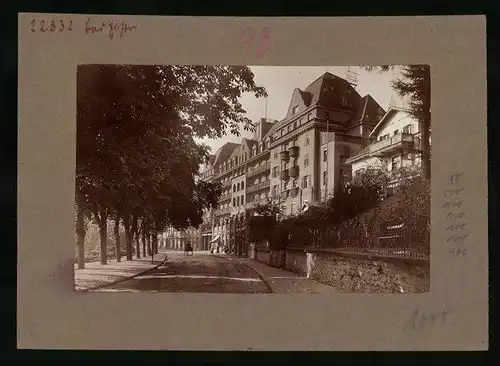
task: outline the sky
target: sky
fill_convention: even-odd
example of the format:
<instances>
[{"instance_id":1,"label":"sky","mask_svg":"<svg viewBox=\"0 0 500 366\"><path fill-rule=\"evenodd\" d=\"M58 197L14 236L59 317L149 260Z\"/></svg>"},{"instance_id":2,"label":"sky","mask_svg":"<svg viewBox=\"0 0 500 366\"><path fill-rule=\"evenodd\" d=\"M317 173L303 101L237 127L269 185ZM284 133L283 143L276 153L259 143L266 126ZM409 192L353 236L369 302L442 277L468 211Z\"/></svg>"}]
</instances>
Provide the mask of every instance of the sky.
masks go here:
<instances>
[{"instance_id":1,"label":"sky","mask_svg":"<svg viewBox=\"0 0 500 366\"><path fill-rule=\"evenodd\" d=\"M267 103L267 118L280 120L285 117L294 88L303 90L311 83L324 73L329 72L342 78L346 77L347 67L335 66L328 67L324 66L306 66L302 67L290 66L249 66L254 74L254 80L257 85L265 87L268 94ZM399 106L405 104L391 88L391 80L399 74L397 69L393 72L381 73L373 71L369 72L359 67L350 67L351 71L356 72L358 81L356 89L362 97L369 94L387 111L392 97ZM246 112L246 116L253 121L266 117L266 103L265 98L256 98L250 93L244 93L240 99L243 108ZM210 146L212 155L220 147L228 142L240 143L243 137L252 138L252 132L242 130L240 136L229 134L221 139L207 139L197 140Z\"/></svg>"}]
</instances>

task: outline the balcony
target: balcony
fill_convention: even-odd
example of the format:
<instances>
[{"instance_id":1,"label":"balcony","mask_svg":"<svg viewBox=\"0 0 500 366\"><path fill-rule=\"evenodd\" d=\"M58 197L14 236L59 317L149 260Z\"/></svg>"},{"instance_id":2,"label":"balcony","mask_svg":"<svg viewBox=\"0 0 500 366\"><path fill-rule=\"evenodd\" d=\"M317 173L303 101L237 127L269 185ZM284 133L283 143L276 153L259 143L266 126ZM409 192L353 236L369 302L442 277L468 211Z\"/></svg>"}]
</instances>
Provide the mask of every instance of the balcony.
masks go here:
<instances>
[{"instance_id":1,"label":"balcony","mask_svg":"<svg viewBox=\"0 0 500 366\"><path fill-rule=\"evenodd\" d=\"M259 205L264 205L268 203L269 201L269 199L267 198L263 198L265 199L254 200L247 202L246 208L248 209L252 209L258 206Z\"/></svg>"},{"instance_id":2,"label":"balcony","mask_svg":"<svg viewBox=\"0 0 500 366\"><path fill-rule=\"evenodd\" d=\"M221 195L219 198L219 202L223 202L230 201L232 197L232 195L230 192L229 194Z\"/></svg>"},{"instance_id":3,"label":"balcony","mask_svg":"<svg viewBox=\"0 0 500 366\"><path fill-rule=\"evenodd\" d=\"M290 168L289 167L288 173L291 178L298 178L299 174L299 167L297 165Z\"/></svg>"},{"instance_id":4,"label":"balcony","mask_svg":"<svg viewBox=\"0 0 500 366\"><path fill-rule=\"evenodd\" d=\"M290 189L290 195L293 199L294 198L298 195L299 189L298 187L293 187L295 188Z\"/></svg>"},{"instance_id":5,"label":"balcony","mask_svg":"<svg viewBox=\"0 0 500 366\"><path fill-rule=\"evenodd\" d=\"M280 156L281 160L285 161L286 162L290 161L289 160L289 152L285 150L280 152Z\"/></svg>"},{"instance_id":6,"label":"balcony","mask_svg":"<svg viewBox=\"0 0 500 366\"><path fill-rule=\"evenodd\" d=\"M280 175L280 179L286 181L288 181L290 177L289 174L288 170L283 170L285 171L281 171Z\"/></svg>"},{"instance_id":7,"label":"balcony","mask_svg":"<svg viewBox=\"0 0 500 366\"><path fill-rule=\"evenodd\" d=\"M222 216L230 214L231 210L231 207L226 207L228 208L218 209L215 212L215 216Z\"/></svg>"},{"instance_id":8,"label":"balcony","mask_svg":"<svg viewBox=\"0 0 500 366\"><path fill-rule=\"evenodd\" d=\"M402 134L395 135L391 137L371 144L354 156L346 161L348 164L361 157L371 156L384 158L385 157L389 157L402 151L409 152L421 149L420 148L420 140L411 134L401 133Z\"/></svg>"},{"instance_id":9,"label":"balcony","mask_svg":"<svg viewBox=\"0 0 500 366\"><path fill-rule=\"evenodd\" d=\"M228 180L223 183L222 184L222 188L226 188L230 186L231 186L232 183L231 180Z\"/></svg>"},{"instance_id":10,"label":"balcony","mask_svg":"<svg viewBox=\"0 0 500 366\"><path fill-rule=\"evenodd\" d=\"M247 187L247 193L251 193L259 191L264 189L268 189L270 186L270 180L266 180L266 181L258 183L258 184L251 185Z\"/></svg>"},{"instance_id":11,"label":"balcony","mask_svg":"<svg viewBox=\"0 0 500 366\"><path fill-rule=\"evenodd\" d=\"M248 170L247 175L247 177L252 177L259 174L270 170L270 163L268 162L264 164L263 164Z\"/></svg>"},{"instance_id":12,"label":"balcony","mask_svg":"<svg viewBox=\"0 0 500 366\"><path fill-rule=\"evenodd\" d=\"M299 154L299 146L293 146L288 149L289 155L289 156L293 158L297 158Z\"/></svg>"}]
</instances>

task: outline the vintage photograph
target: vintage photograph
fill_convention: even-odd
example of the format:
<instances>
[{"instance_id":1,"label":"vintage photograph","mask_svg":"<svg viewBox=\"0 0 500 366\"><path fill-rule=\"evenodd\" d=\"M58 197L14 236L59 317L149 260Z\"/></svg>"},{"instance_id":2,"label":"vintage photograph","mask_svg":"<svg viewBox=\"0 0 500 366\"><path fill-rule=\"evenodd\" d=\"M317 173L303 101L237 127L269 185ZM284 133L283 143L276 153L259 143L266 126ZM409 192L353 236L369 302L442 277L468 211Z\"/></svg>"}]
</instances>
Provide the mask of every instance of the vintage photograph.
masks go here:
<instances>
[{"instance_id":1,"label":"vintage photograph","mask_svg":"<svg viewBox=\"0 0 500 366\"><path fill-rule=\"evenodd\" d=\"M86 64L77 67L77 107L74 282L76 291L101 292L283 293L423 293L430 289L430 193L431 165L430 69L428 65L272 66L196 65L120 65Z\"/></svg>"}]
</instances>

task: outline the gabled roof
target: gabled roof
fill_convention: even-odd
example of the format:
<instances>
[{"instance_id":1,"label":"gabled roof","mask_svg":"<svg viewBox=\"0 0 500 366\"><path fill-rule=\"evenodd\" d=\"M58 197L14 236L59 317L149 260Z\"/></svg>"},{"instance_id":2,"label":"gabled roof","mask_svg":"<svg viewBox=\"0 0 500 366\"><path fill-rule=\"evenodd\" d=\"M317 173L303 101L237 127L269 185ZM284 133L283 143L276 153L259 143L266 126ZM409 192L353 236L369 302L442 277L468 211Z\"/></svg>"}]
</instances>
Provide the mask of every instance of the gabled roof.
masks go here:
<instances>
[{"instance_id":1,"label":"gabled roof","mask_svg":"<svg viewBox=\"0 0 500 366\"><path fill-rule=\"evenodd\" d=\"M250 151L253 147L253 146L258 144L258 141L253 139L243 138L241 144L242 145L246 144L246 145Z\"/></svg>"},{"instance_id":2,"label":"gabled roof","mask_svg":"<svg viewBox=\"0 0 500 366\"><path fill-rule=\"evenodd\" d=\"M399 112L409 112L408 110L403 108L397 107L390 107L389 109L382 118L373 129L368 137L372 137L377 134L380 129L391 119Z\"/></svg>"},{"instance_id":3,"label":"gabled roof","mask_svg":"<svg viewBox=\"0 0 500 366\"><path fill-rule=\"evenodd\" d=\"M327 107L330 103L330 100L332 93L339 95L345 95L350 92L356 94L360 97L356 90L344 79L337 76L329 72L326 72L316 79L303 90L298 88L294 89L294 93L298 92L306 108L316 104L321 104ZM266 137L273 134L290 119L286 117L274 124L265 136ZM291 98L290 103L293 102Z\"/></svg>"},{"instance_id":4,"label":"gabled roof","mask_svg":"<svg viewBox=\"0 0 500 366\"><path fill-rule=\"evenodd\" d=\"M368 115L373 116L377 115L378 110L382 111L382 115L386 113L385 111L369 93L360 100L358 108L356 112L352 117L348 123L353 124L365 121L372 118L367 118Z\"/></svg>"},{"instance_id":5,"label":"gabled roof","mask_svg":"<svg viewBox=\"0 0 500 366\"><path fill-rule=\"evenodd\" d=\"M230 142L228 142L221 147L215 152L215 156L213 164L214 166L222 163L228 159L233 151L239 146L239 144Z\"/></svg>"}]
</instances>

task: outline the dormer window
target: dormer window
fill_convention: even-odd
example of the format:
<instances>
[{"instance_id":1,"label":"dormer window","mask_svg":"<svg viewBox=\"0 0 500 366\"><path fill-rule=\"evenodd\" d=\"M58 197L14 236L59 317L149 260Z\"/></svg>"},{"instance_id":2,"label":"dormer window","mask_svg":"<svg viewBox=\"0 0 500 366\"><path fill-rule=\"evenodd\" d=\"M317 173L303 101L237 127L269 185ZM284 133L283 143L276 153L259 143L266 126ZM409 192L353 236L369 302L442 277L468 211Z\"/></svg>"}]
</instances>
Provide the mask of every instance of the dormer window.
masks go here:
<instances>
[{"instance_id":1,"label":"dormer window","mask_svg":"<svg viewBox=\"0 0 500 366\"><path fill-rule=\"evenodd\" d=\"M292 110L292 114L295 115L298 111L298 106L294 106Z\"/></svg>"},{"instance_id":2,"label":"dormer window","mask_svg":"<svg viewBox=\"0 0 500 366\"><path fill-rule=\"evenodd\" d=\"M347 107L347 100L344 96L343 98L342 96L341 103L343 107Z\"/></svg>"}]
</instances>

